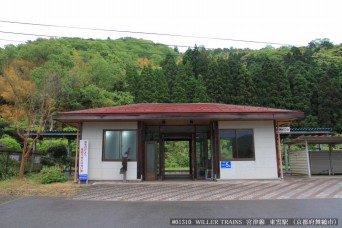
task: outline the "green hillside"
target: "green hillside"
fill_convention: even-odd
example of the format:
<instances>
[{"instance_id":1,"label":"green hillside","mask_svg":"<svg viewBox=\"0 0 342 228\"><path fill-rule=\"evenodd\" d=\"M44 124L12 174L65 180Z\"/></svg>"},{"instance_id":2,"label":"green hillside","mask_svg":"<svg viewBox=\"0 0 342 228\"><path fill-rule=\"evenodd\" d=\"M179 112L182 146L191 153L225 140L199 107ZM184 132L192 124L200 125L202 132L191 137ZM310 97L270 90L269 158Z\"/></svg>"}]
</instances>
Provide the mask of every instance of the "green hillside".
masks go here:
<instances>
[{"instance_id":1,"label":"green hillside","mask_svg":"<svg viewBox=\"0 0 342 228\"><path fill-rule=\"evenodd\" d=\"M8 74L17 74L27 69L26 79L33 81L38 89L44 78L48 77L53 83L53 91L56 96L54 106L55 110L63 111L133 103L150 102L213 102L252 105L299 110L305 112L306 118L291 125L305 127L331 127L337 132L342 133L342 45L334 45L328 39L314 40L304 47L283 47L277 48L267 47L260 50L240 49L229 48L225 49L207 50L203 47L196 47L188 50L184 53L180 53L173 48L146 40L130 38L123 38L115 40L88 40L77 38L62 38L58 39L41 39L16 46L7 46L0 50L1 75ZM3 107L11 103L0 91L0 102Z\"/></svg>"}]
</instances>

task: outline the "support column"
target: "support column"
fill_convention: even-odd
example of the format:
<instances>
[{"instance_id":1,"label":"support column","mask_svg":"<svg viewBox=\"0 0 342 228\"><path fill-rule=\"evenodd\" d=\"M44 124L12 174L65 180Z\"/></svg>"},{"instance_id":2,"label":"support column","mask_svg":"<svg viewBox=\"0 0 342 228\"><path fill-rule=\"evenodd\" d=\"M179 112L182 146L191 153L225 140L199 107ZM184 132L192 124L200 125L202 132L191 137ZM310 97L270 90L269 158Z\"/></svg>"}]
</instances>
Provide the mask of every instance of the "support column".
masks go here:
<instances>
[{"instance_id":1,"label":"support column","mask_svg":"<svg viewBox=\"0 0 342 228\"><path fill-rule=\"evenodd\" d=\"M71 142L69 137L68 139L67 154L67 159L68 159L66 172L70 174L71 174L70 170L71 170L70 158L71 150Z\"/></svg>"},{"instance_id":2,"label":"support column","mask_svg":"<svg viewBox=\"0 0 342 228\"><path fill-rule=\"evenodd\" d=\"M333 167L332 162L332 146L333 145L329 144L329 164L330 168L329 171L329 175L334 175Z\"/></svg>"},{"instance_id":3,"label":"support column","mask_svg":"<svg viewBox=\"0 0 342 228\"><path fill-rule=\"evenodd\" d=\"M305 144L306 152L307 160L308 172L308 176L311 177L311 173L310 162L309 153L307 139L305 139Z\"/></svg>"},{"instance_id":4,"label":"support column","mask_svg":"<svg viewBox=\"0 0 342 228\"><path fill-rule=\"evenodd\" d=\"M77 183L78 181L78 167L77 169L78 165L77 166L78 162L78 158L79 144L79 139L80 127L79 125L77 129L76 142L76 147L75 156L74 171L74 182Z\"/></svg>"},{"instance_id":5,"label":"support column","mask_svg":"<svg viewBox=\"0 0 342 228\"><path fill-rule=\"evenodd\" d=\"M220 177L220 168L219 164L220 160L219 149L219 135L218 122L216 121L214 122L212 122L212 137L212 158L213 156L212 163L212 170L213 180L221 178Z\"/></svg>"},{"instance_id":6,"label":"support column","mask_svg":"<svg viewBox=\"0 0 342 228\"><path fill-rule=\"evenodd\" d=\"M288 155L287 151L286 146L284 143L284 140L282 140L283 144L284 153L285 167L285 172L287 175L288 171Z\"/></svg>"},{"instance_id":7,"label":"support column","mask_svg":"<svg viewBox=\"0 0 342 228\"><path fill-rule=\"evenodd\" d=\"M277 124L277 141L278 151L279 161L280 177L282 180L284 177L283 172L282 157L281 145L280 138L280 129L278 121Z\"/></svg>"}]
</instances>

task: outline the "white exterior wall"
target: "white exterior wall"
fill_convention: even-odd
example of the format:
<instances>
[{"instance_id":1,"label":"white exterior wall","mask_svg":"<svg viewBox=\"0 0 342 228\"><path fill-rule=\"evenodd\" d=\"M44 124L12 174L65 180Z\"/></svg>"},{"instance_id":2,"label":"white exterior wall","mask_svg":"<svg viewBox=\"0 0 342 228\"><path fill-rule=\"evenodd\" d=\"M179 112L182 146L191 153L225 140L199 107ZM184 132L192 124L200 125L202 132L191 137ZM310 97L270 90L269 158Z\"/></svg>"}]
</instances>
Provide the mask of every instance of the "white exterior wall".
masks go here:
<instances>
[{"instance_id":1,"label":"white exterior wall","mask_svg":"<svg viewBox=\"0 0 342 228\"><path fill-rule=\"evenodd\" d=\"M103 130L137 130L137 122L84 122L82 126L82 139L89 139L88 170L88 174L89 180L123 180L123 175L119 173L122 166L122 161L102 161ZM127 172L127 180L137 180L137 161L128 161Z\"/></svg>"},{"instance_id":2,"label":"white exterior wall","mask_svg":"<svg viewBox=\"0 0 342 228\"><path fill-rule=\"evenodd\" d=\"M231 179L271 179L278 178L277 169L276 152L275 135L273 121L219 121L219 129L253 129L254 135L255 157L255 161L231 161L231 168L222 168L220 163L220 180Z\"/></svg>"}]
</instances>

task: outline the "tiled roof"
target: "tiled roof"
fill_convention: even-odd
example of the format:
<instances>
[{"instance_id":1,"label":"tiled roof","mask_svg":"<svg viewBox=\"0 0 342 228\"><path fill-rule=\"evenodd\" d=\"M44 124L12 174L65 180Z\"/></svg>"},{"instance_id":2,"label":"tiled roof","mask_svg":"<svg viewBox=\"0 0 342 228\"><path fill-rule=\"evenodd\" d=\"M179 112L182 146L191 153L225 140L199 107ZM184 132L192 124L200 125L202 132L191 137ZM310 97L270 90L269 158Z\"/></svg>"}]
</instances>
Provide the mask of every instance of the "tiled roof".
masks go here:
<instances>
[{"instance_id":1,"label":"tiled roof","mask_svg":"<svg viewBox=\"0 0 342 228\"><path fill-rule=\"evenodd\" d=\"M297 132L298 131L305 131L309 132L322 131L329 131L330 133L331 129L332 128L291 128L291 131Z\"/></svg>"},{"instance_id":2,"label":"tiled roof","mask_svg":"<svg viewBox=\"0 0 342 228\"><path fill-rule=\"evenodd\" d=\"M122 114L175 114L198 113L208 114L231 113L302 113L300 112L282 109L268 108L264 107L248 106L227 104L209 103L154 103L150 104L135 104L120 106L107 107L91 109L73 111L67 112L61 112L56 115L99 115Z\"/></svg>"}]
</instances>

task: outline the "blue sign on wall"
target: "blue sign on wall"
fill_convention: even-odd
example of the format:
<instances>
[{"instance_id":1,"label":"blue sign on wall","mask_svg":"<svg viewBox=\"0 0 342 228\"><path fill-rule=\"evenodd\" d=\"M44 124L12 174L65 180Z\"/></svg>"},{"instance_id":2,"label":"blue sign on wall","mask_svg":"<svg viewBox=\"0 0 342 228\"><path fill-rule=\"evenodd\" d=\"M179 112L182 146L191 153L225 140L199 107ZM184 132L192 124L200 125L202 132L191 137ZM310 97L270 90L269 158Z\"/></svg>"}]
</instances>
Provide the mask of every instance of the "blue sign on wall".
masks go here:
<instances>
[{"instance_id":1,"label":"blue sign on wall","mask_svg":"<svg viewBox=\"0 0 342 228\"><path fill-rule=\"evenodd\" d=\"M221 161L221 168L231 168L231 161Z\"/></svg>"}]
</instances>

